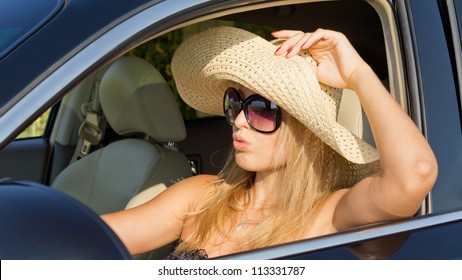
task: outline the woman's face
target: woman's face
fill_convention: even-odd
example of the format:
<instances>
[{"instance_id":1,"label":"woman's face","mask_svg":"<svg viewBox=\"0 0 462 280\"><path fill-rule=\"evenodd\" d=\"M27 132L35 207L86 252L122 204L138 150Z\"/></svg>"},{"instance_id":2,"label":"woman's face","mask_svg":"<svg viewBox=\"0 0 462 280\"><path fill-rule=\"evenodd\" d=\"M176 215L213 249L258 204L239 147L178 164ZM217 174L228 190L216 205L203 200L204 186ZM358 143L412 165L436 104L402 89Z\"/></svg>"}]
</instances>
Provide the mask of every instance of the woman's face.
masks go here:
<instances>
[{"instance_id":1,"label":"woman's face","mask_svg":"<svg viewBox=\"0 0 462 280\"><path fill-rule=\"evenodd\" d=\"M236 152L235 157L236 163L242 168L248 171L256 172L263 171L268 171L273 169L279 165L274 163L274 158L276 146L276 141L279 130L268 134L259 132L251 128L247 121L243 109L235 120L233 128L233 145ZM241 86L240 85L239 90L241 96L244 100L249 96L256 93L245 87Z\"/></svg>"}]
</instances>

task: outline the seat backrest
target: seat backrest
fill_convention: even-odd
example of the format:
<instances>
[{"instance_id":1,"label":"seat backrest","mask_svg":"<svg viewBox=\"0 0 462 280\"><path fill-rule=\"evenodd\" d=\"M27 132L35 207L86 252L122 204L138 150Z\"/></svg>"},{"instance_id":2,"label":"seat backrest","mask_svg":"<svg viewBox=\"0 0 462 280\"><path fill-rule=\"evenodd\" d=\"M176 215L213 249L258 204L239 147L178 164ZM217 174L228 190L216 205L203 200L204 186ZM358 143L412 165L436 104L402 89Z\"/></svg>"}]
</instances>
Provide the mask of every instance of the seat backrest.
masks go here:
<instances>
[{"instance_id":1,"label":"seat backrest","mask_svg":"<svg viewBox=\"0 0 462 280\"><path fill-rule=\"evenodd\" d=\"M149 63L139 58L133 57L124 57L117 60L108 68L103 76L100 84L99 97L104 114L109 124L116 133L127 138L112 143L94 152L70 165L59 174L52 183L52 187L60 190L74 197L91 208L99 214L104 214L124 209L131 198L148 187L157 184L170 185L192 175L190 164L184 155L164 144L185 139L186 133L182 117L173 94L161 74ZM145 135L153 141L133 137L137 135Z\"/></svg>"}]
</instances>

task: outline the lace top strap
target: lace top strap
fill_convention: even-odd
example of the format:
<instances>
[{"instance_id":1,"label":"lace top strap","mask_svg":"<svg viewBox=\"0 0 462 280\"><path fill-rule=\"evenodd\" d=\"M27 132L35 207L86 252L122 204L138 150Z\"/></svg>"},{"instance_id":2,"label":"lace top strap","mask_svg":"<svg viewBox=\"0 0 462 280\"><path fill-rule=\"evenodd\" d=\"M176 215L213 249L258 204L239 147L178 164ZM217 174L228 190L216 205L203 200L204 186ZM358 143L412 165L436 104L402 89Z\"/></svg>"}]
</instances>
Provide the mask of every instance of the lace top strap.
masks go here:
<instances>
[{"instance_id":1,"label":"lace top strap","mask_svg":"<svg viewBox=\"0 0 462 280\"><path fill-rule=\"evenodd\" d=\"M171 253L166 257L163 259L168 260L204 260L208 259L208 255L204 249L195 249L197 250L189 251L175 251Z\"/></svg>"}]
</instances>

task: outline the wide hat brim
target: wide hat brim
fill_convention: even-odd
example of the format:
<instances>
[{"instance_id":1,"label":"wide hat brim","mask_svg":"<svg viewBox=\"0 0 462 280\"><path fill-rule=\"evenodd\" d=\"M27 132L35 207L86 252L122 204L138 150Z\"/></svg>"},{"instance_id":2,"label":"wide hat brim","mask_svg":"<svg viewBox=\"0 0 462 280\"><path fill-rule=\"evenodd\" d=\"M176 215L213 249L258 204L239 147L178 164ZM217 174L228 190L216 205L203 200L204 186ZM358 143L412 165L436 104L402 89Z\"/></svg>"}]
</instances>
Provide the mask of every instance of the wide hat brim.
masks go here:
<instances>
[{"instance_id":1,"label":"wide hat brim","mask_svg":"<svg viewBox=\"0 0 462 280\"><path fill-rule=\"evenodd\" d=\"M370 145L341 125L336 120L342 91L319 83L312 68L313 61L309 55L299 56L288 58L274 55L277 48L274 44L254 34L244 30L232 27L216 27L195 35L184 42L176 51L171 65L178 91L183 100L192 107L200 111L217 115L223 115L223 95L228 86L242 85L261 95L277 104L307 127L324 142L350 162L356 164L368 164L378 160L379 156L375 148Z\"/></svg>"}]
</instances>

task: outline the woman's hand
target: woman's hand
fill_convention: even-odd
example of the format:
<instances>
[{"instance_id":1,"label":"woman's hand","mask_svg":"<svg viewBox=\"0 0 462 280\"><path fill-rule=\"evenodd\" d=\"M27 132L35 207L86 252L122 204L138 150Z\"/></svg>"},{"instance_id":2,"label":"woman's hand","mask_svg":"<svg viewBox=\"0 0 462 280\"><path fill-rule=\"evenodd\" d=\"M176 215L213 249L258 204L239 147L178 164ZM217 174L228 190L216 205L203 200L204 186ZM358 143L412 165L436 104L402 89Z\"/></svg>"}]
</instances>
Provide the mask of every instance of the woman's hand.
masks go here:
<instances>
[{"instance_id":1,"label":"woman's hand","mask_svg":"<svg viewBox=\"0 0 462 280\"><path fill-rule=\"evenodd\" d=\"M354 75L361 67L369 67L359 55L345 36L341 33L329 30L319 29L312 33L292 30L275 31L271 34L276 38L286 40L275 53L277 55L284 55L289 58L297 55L300 51L305 49L309 51L314 60L318 63L316 73L319 81L334 87L354 89L357 85Z\"/></svg>"}]
</instances>

